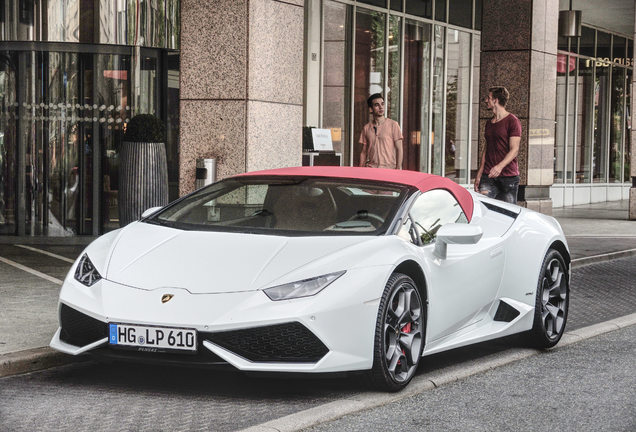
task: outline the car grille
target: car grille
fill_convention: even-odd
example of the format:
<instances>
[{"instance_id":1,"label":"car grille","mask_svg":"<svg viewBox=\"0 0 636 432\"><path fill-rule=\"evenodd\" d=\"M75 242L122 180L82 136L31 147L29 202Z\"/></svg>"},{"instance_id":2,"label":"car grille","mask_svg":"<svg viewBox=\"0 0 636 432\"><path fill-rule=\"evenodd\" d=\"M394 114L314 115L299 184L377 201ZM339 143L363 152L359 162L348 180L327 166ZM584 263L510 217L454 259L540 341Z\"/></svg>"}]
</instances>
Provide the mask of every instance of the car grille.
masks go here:
<instances>
[{"instance_id":1,"label":"car grille","mask_svg":"<svg viewBox=\"0 0 636 432\"><path fill-rule=\"evenodd\" d=\"M62 329L60 335L61 340L72 345L79 346L84 346L104 338L108 336L107 329L107 324L86 315L64 304L61 304L60 319Z\"/></svg>"},{"instance_id":2,"label":"car grille","mask_svg":"<svg viewBox=\"0 0 636 432\"><path fill-rule=\"evenodd\" d=\"M329 350L311 331L298 322L281 324L240 330L203 334L200 338L207 338L212 342L250 361L257 362L309 362L314 363L321 359Z\"/></svg>"}]
</instances>

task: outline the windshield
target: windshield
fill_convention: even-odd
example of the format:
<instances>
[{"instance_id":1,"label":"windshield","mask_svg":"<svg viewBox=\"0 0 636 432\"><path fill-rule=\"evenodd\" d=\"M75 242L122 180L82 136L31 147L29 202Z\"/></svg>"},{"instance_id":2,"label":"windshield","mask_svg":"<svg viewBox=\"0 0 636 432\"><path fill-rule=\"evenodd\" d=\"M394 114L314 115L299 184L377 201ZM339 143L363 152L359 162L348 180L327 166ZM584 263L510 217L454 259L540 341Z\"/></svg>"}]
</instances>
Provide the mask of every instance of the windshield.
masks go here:
<instances>
[{"instance_id":1,"label":"windshield","mask_svg":"<svg viewBox=\"0 0 636 432\"><path fill-rule=\"evenodd\" d=\"M272 177L270 178L246 176L225 180L206 187L176 202L144 221L186 230L205 230L290 235L379 235L386 232L395 214L407 195L409 187L346 179Z\"/></svg>"}]
</instances>

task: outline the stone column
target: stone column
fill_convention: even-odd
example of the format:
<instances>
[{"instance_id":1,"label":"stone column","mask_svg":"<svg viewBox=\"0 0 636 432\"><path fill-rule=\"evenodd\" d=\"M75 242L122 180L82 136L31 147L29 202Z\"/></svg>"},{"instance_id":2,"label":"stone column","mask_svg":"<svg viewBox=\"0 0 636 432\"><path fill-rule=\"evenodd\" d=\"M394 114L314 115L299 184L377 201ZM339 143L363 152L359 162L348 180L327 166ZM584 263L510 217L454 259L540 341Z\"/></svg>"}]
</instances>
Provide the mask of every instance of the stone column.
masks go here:
<instances>
[{"instance_id":1,"label":"stone column","mask_svg":"<svg viewBox=\"0 0 636 432\"><path fill-rule=\"evenodd\" d=\"M629 196L629 220L636 220L636 144L636 133L633 133L633 128L629 138L630 142L630 166L631 186ZM636 90L636 76L632 73L631 94L631 105L630 109L631 113L631 124L634 125L636 120L636 113L633 112L636 107L636 101L634 97ZM634 36L636 41L636 24L635 25ZM636 23L636 15L634 22ZM633 60L631 64L634 64ZM630 179L624 179L627 181Z\"/></svg>"},{"instance_id":2,"label":"stone column","mask_svg":"<svg viewBox=\"0 0 636 432\"><path fill-rule=\"evenodd\" d=\"M480 98L487 96L489 86L504 85L510 92L511 96L507 109L521 120L522 128L521 146L518 158L521 179L518 204L548 214L552 213L552 202L549 195L549 189L553 182L553 163L555 139L555 115L557 44L559 3L552 0L490 0L483 3L482 46L480 66ZM485 143L483 133L486 122L493 116L483 103L480 107L480 155Z\"/></svg>"},{"instance_id":3,"label":"stone column","mask_svg":"<svg viewBox=\"0 0 636 432\"><path fill-rule=\"evenodd\" d=\"M301 155L303 87L303 45L304 17L303 0L181 0L181 36L179 193L183 195L194 190L196 158L217 158L217 179L242 172L301 164Z\"/></svg>"}]
</instances>

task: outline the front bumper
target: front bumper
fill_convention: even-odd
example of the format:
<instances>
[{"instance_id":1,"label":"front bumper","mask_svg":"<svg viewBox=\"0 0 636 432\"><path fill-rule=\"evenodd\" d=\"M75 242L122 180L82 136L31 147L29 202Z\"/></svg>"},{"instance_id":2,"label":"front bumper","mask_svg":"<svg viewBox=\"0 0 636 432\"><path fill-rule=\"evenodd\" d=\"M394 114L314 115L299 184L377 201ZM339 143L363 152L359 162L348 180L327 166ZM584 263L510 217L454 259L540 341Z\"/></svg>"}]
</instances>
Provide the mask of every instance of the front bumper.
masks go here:
<instances>
[{"instance_id":1,"label":"front bumper","mask_svg":"<svg viewBox=\"0 0 636 432\"><path fill-rule=\"evenodd\" d=\"M375 267L350 271L316 296L273 302L261 291L208 294L192 294L184 289L167 287L153 290L142 290L103 280L91 287L85 287L69 277L65 282L60 295L60 327L50 343L52 348L73 355L89 352L98 355L141 361L211 365L229 364L240 370L282 372L333 372L370 369L372 365L374 333L379 298L383 289L388 268ZM199 343L197 354L156 353L113 348L108 345L108 322L192 328L197 330ZM162 303L161 298L166 292L175 295L170 302Z\"/></svg>"}]
</instances>

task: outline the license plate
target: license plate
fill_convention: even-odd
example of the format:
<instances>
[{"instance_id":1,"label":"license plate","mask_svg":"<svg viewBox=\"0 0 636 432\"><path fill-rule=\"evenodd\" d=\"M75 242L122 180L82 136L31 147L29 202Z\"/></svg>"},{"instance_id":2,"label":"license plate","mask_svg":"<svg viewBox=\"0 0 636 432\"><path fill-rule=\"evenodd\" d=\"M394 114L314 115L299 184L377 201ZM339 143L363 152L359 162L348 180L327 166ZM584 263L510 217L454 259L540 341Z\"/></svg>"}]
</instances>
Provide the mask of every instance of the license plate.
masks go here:
<instances>
[{"instance_id":1,"label":"license plate","mask_svg":"<svg viewBox=\"0 0 636 432\"><path fill-rule=\"evenodd\" d=\"M197 331L192 329L148 326L114 323L109 323L109 344L112 346L125 347L127 348L136 347L141 351L159 352L168 351L180 351L195 352L197 349Z\"/></svg>"}]
</instances>

